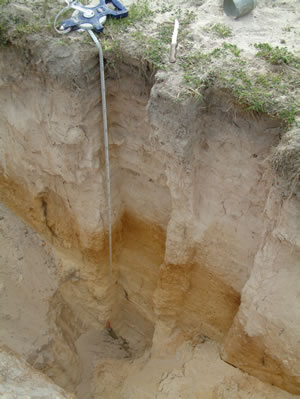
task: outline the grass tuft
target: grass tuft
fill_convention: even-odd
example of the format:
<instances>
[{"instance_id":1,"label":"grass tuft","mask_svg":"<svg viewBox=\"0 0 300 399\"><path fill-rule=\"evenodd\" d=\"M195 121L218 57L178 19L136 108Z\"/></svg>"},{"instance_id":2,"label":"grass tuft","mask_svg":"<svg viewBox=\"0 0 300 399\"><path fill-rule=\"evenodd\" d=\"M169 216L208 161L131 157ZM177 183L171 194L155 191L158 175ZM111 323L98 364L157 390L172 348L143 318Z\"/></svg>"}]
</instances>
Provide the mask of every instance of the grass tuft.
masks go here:
<instances>
[{"instance_id":1,"label":"grass tuft","mask_svg":"<svg viewBox=\"0 0 300 399\"><path fill-rule=\"evenodd\" d=\"M246 109L250 111L266 113L281 118L288 128L294 124L297 114L297 96L293 91L295 87L299 87L299 80L295 74L270 72L264 73L257 71L250 70L248 63L245 59L240 58L241 49L234 45L224 42L221 48L216 48L209 52L199 51L195 51L180 58L180 64L184 72L184 81L187 86L185 93L203 97L203 89L215 85L229 90L238 101L240 103L244 105ZM221 64L216 60L222 57L222 62Z\"/></svg>"},{"instance_id":2,"label":"grass tuft","mask_svg":"<svg viewBox=\"0 0 300 399\"><path fill-rule=\"evenodd\" d=\"M5 21L1 21L0 24L0 47L5 48L3 47L7 47L10 43L10 41L8 37L8 26L6 22Z\"/></svg>"},{"instance_id":3,"label":"grass tuft","mask_svg":"<svg viewBox=\"0 0 300 399\"><path fill-rule=\"evenodd\" d=\"M222 38L226 38L232 36L232 31L230 27L224 24L218 23L214 24L208 26L207 30L215 34L217 37Z\"/></svg>"},{"instance_id":4,"label":"grass tuft","mask_svg":"<svg viewBox=\"0 0 300 399\"><path fill-rule=\"evenodd\" d=\"M147 61L151 64L156 68L165 70L166 68L164 61L164 57L167 54L168 48L162 41L155 37L150 37L145 35L140 32L132 32L132 37L138 42L141 53L142 58Z\"/></svg>"},{"instance_id":5,"label":"grass tuft","mask_svg":"<svg viewBox=\"0 0 300 399\"><path fill-rule=\"evenodd\" d=\"M237 57L239 57L241 52L243 51L240 49L235 45L228 43L224 42L222 45L224 49L226 49L230 50L231 53Z\"/></svg>"},{"instance_id":6,"label":"grass tuft","mask_svg":"<svg viewBox=\"0 0 300 399\"><path fill-rule=\"evenodd\" d=\"M258 50L256 55L266 60L270 63L274 65L280 65L285 64L294 66L298 69L300 69L300 57L297 57L285 47L278 47L280 46L273 47L267 43L254 43L254 47Z\"/></svg>"}]
</instances>

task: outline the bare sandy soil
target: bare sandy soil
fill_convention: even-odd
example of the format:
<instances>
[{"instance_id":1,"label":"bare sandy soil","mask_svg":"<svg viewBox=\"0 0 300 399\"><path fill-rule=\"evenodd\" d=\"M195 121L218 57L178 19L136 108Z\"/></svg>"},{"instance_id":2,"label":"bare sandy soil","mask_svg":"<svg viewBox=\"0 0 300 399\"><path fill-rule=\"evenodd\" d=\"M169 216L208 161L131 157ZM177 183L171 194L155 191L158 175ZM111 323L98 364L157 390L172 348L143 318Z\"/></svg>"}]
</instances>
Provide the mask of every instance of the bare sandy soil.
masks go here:
<instances>
[{"instance_id":1,"label":"bare sandy soil","mask_svg":"<svg viewBox=\"0 0 300 399\"><path fill-rule=\"evenodd\" d=\"M78 398L87 399L105 398L109 399L126 398L162 398L245 399L288 399L294 396L269 385L265 384L229 365L220 359L218 344L201 335L182 345L175 352L173 348L157 353L152 353L148 350L140 357L136 358L136 349L128 346L124 340L112 338L105 329L95 329L82 334L76 341L76 350L80 360L80 383L75 389ZM3 205L1 205L0 221L1 225L0 235L1 249L0 267L1 283L1 311L0 315L1 325L1 341L16 351L37 368L43 370L46 361L44 349L53 338L53 326L48 316L51 299L58 287L57 269L58 259L49 245L34 231ZM10 352L2 348L0 367L0 392L5 399L27 398L70 398L67 394L56 389L22 361L13 358ZM13 375L7 375L7 368L15 370Z\"/></svg>"},{"instance_id":2,"label":"bare sandy soil","mask_svg":"<svg viewBox=\"0 0 300 399\"><path fill-rule=\"evenodd\" d=\"M0 313L1 321L0 340L29 360L32 353L37 353L43 345L48 345L50 325L47 320L48 302L56 290L58 285L56 273L56 261L50 247L37 233L27 226L1 203L0 214L0 227L1 267L0 272L1 280L1 288Z\"/></svg>"}]
</instances>

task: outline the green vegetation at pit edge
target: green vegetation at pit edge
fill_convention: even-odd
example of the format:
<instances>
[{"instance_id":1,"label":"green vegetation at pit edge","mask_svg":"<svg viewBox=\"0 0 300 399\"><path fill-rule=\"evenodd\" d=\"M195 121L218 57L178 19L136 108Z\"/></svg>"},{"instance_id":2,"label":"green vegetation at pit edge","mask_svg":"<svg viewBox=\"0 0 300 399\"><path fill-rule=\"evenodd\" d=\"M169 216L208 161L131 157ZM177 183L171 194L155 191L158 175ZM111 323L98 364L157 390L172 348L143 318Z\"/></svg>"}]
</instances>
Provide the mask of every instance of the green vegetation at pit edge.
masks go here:
<instances>
[{"instance_id":1,"label":"green vegetation at pit edge","mask_svg":"<svg viewBox=\"0 0 300 399\"><path fill-rule=\"evenodd\" d=\"M274 65L280 65L284 64L296 67L298 69L300 69L300 57L296 56L285 47L278 47L280 46L273 47L267 43L254 43L254 47L258 50L256 55L266 60L270 63Z\"/></svg>"},{"instance_id":2,"label":"green vegetation at pit edge","mask_svg":"<svg viewBox=\"0 0 300 399\"><path fill-rule=\"evenodd\" d=\"M203 94L203 90L212 86L218 86L226 89L230 91L240 104L244 105L245 109L256 112L266 113L281 118L289 128L295 122L295 118L299 109L299 105L293 91L300 83L299 77L291 72L287 73L286 71L276 72L271 71L264 73L256 71L250 71L250 66L246 59L241 59L240 55L242 50L235 45L228 43L223 43L222 48L216 48L210 52L206 52L198 50L181 57L180 61L184 74L184 80L187 86L185 94L201 98ZM221 63L217 61L222 57Z\"/></svg>"},{"instance_id":3,"label":"green vegetation at pit edge","mask_svg":"<svg viewBox=\"0 0 300 399\"><path fill-rule=\"evenodd\" d=\"M227 38L231 36L232 36L232 31L230 27L224 24L218 23L214 23L216 24L210 24L207 26L206 26L204 30L205 30L212 33L216 36L220 38Z\"/></svg>"}]
</instances>

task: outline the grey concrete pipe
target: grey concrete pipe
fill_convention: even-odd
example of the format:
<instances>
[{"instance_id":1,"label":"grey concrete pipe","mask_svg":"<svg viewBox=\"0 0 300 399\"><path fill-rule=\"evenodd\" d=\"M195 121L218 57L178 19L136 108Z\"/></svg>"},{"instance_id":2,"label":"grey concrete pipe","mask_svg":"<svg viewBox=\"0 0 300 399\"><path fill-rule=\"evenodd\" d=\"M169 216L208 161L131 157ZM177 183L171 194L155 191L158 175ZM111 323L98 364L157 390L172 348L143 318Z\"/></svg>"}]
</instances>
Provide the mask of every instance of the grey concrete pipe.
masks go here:
<instances>
[{"instance_id":1,"label":"grey concrete pipe","mask_svg":"<svg viewBox=\"0 0 300 399\"><path fill-rule=\"evenodd\" d=\"M256 0L224 0L224 10L226 14L226 15L238 18L244 15L245 15L254 9L256 5Z\"/></svg>"}]
</instances>

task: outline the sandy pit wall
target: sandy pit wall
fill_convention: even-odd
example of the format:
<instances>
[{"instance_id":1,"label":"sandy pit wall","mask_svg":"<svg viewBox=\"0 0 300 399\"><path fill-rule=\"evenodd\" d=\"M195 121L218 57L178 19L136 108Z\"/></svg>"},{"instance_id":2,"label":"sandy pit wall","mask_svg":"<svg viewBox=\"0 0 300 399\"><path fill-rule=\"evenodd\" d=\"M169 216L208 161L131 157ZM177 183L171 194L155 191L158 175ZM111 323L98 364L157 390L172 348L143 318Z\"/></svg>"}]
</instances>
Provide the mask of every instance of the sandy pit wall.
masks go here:
<instances>
[{"instance_id":1,"label":"sandy pit wall","mask_svg":"<svg viewBox=\"0 0 300 399\"><path fill-rule=\"evenodd\" d=\"M260 286L254 277L263 263L275 269L273 255L265 261L265 251L272 252L272 240L276 239L276 249L290 266L286 271L286 280L294 281L299 244L292 241L290 230L286 229L284 241L269 231L263 216L271 189L278 201L280 188L272 187L274 181L268 159L272 146L279 144L280 122L263 116L257 118L238 111L228 112L232 102L224 92L208 92L206 106L189 101L183 104L173 103L163 82L146 79L134 63L124 62L119 71L119 78L107 79L108 113L110 141L114 249L113 280L109 280L108 263L104 157L101 121L97 58L94 53L81 67L89 65L81 81L70 79L71 67L67 68L66 79L55 76L49 63L50 72L39 67L29 61L24 54L9 48L1 51L0 120L0 134L1 200L46 238L56 249L60 259L62 280L54 300L64 302L67 324L78 326L68 335L71 341L90 328L103 327L109 318L115 329L133 345L143 348L152 344L153 354L161 352L167 340L171 348L200 333L222 343L226 338L224 359L257 376L295 393L298 389L299 356L294 350L299 334L291 325L296 318L286 316L287 308L276 308L281 329L286 328L291 334L264 337L273 321L264 313L256 315L261 321L259 333L244 326L252 323L247 297L254 280L258 291ZM286 199L285 226L300 215L296 206L289 212L290 200ZM286 367L284 355L288 338L291 361ZM272 362L260 360L262 351L272 358ZM290 294L293 298L300 289L295 283ZM59 58L57 68L65 66L65 57ZM269 302L269 312L273 315L275 303ZM276 356L279 341L282 348L282 355ZM248 352L254 353L249 367ZM277 213L269 216L272 221L277 220ZM288 249L289 241L293 242L293 251ZM241 291L242 304L238 313Z\"/></svg>"}]
</instances>

